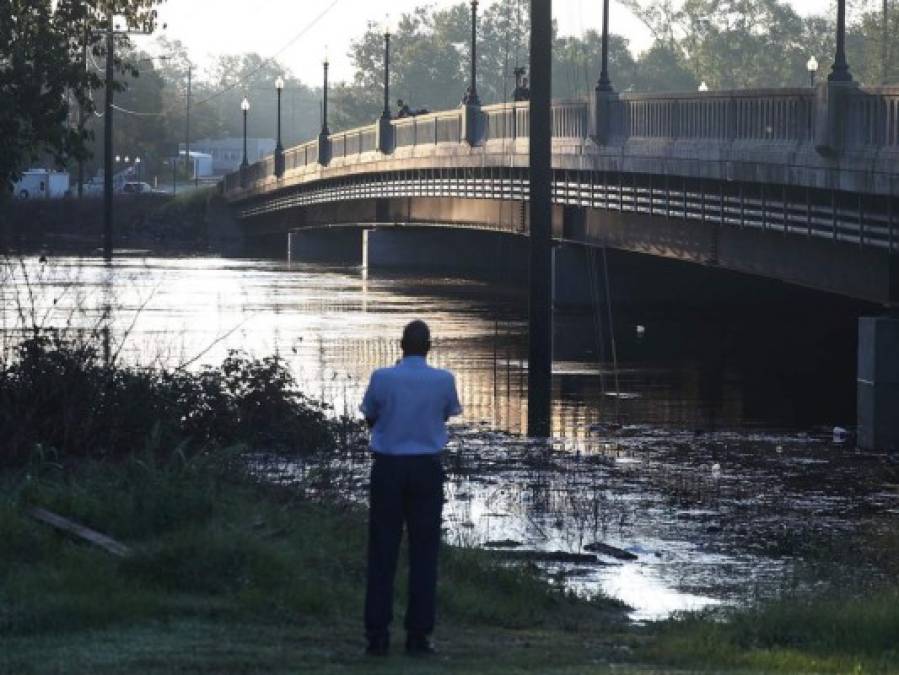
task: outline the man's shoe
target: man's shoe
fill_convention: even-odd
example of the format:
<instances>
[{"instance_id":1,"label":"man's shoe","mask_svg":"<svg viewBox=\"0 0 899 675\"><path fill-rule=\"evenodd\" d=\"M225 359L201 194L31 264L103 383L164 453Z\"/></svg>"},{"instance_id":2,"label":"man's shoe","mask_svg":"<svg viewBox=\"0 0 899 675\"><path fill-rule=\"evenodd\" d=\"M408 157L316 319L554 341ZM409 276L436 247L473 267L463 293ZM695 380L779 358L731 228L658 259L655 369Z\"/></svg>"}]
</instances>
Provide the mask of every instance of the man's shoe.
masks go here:
<instances>
[{"instance_id":1,"label":"man's shoe","mask_svg":"<svg viewBox=\"0 0 899 675\"><path fill-rule=\"evenodd\" d=\"M412 656L429 656L437 654L435 647L426 636L417 636L411 635L407 637L406 646L406 653Z\"/></svg>"},{"instance_id":2,"label":"man's shoe","mask_svg":"<svg viewBox=\"0 0 899 675\"><path fill-rule=\"evenodd\" d=\"M369 640L365 655L372 656L387 656L389 652L389 638L385 637L377 637Z\"/></svg>"}]
</instances>

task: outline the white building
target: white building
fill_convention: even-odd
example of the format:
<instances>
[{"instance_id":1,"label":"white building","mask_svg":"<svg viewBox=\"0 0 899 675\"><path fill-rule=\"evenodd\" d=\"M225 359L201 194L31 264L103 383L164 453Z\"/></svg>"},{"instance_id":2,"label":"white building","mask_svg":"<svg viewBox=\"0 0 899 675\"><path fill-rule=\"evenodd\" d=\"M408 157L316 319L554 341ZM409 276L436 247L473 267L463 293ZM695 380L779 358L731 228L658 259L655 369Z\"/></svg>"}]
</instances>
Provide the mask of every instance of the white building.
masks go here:
<instances>
[{"instance_id":1,"label":"white building","mask_svg":"<svg viewBox=\"0 0 899 675\"><path fill-rule=\"evenodd\" d=\"M213 156L204 152L194 150L192 144L190 154L190 160L192 165L191 178L197 177L200 178L214 176ZM185 156L185 150L181 149L178 155L183 159Z\"/></svg>"},{"instance_id":2,"label":"white building","mask_svg":"<svg viewBox=\"0 0 899 675\"><path fill-rule=\"evenodd\" d=\"M211 157L212 175L223 175L238 170L243 159L243 137L214 139L202 139L191 143L191 153L193 157L194 151ZM249 163L254 163L273 153L276 145L276 140L268 138L247 138L247 155ZM180 151L183 156L185 148L184 144L180 144Z\"/></svg>"}]
</instances>

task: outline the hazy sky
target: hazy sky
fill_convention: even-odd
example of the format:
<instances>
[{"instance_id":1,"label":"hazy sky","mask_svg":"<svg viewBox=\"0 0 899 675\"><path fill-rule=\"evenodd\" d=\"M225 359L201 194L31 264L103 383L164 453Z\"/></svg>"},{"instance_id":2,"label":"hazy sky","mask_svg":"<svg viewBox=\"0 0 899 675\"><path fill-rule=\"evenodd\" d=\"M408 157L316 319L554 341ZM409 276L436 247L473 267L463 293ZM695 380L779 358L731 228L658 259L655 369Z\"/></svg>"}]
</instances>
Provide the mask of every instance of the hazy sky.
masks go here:
<instances>
[{"instance_id":1,"label":"hazy sky","mask_svg":"<svg viewBox=\"0 0 899 675\"><path fill-rule=\"evenodd\" d=\"M450 6L460 0L301 0L167 0L160 8L160 20L169 24L165 34L186 44L194 60L202 66L217 54L255 51L267 57L281 52L279 59L306 83L316 84L320 81L321 61L327 47L335 79L350 79L353 68L347 54L351 40L361 35L369 21L383 21L388 11L395 18L419 5ZM562 34L579 34L590 28L601 29L601 4L600 0L554 0L554 13ZM630 38L632 50L641 51L651 40L643 25L613 0L610 11L610 30ZM789 0L801 14L825 11L832 5L832 0ZM482 0L482 7L491 4L491 0ZM310 28L310 24L323 14L319 21Z\"/></svg>"}]
</instances>

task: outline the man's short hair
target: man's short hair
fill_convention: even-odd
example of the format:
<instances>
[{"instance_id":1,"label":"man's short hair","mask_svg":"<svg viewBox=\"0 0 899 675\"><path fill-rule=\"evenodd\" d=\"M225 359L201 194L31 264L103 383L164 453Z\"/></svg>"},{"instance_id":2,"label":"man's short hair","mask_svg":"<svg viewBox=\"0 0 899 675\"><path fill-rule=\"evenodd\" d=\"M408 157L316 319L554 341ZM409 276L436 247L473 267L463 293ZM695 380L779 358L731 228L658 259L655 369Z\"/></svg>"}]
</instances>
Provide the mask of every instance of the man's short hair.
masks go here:
<instances>
[{"instance_id":1,"label":"man's short hair","mask_svg":"<svg viewBox=\"0 0 899 675\"><path fill-rule=\"evenodd\" d=\"M429 328L425 322L420 320L414 320L406 325L404 329L401 341L401 347L405 353L418 354L426 354L429 350L431 345L430 340L430 332Z\"/></svg>"}]
</instances>

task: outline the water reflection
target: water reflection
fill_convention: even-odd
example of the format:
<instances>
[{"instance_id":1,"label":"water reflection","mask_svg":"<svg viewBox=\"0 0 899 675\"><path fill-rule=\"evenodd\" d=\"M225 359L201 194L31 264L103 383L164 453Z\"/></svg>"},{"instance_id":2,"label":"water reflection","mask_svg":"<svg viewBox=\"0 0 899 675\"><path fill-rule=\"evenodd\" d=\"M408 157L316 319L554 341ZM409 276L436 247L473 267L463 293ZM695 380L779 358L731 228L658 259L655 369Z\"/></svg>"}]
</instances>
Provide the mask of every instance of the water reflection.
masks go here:
<instances>
[{"instance_id":1,"label":"water reflection","mask_svg":"<svg viewBox=\"0 0 899 675\"><path fill-rule=\"evenodd\" d=\"M636 554L637 561L624 562L600 556L601 564L550 563L548 568L584 594L601 589L633 605L638 619L776 592L792 579L804 542L855 534L861 519L899 509L899 496L884 489L876 457L848 456L812 423L830 424L830 416L851 415L843 397L830 395L845 378L845 368L825 348L803 348L805 337L786 320L777 322L773 339L752 320L617 314L620 368L617 388L610 365L596 359L601 350L589 316L559 315L552 410L555 442L548 454L513 436L523 431L527 421L526 305L520 290L465 280L377 274L291 262L205 258L119 258L108 268L98 259L57 258L44 265L35 260L5 266L0 324L7 348L23 325L57 326L90 333L108 327L111 354L128 363L192 368L219 363L231 348L262 356L278 353L287 359L305 390L333 404L337 412L355 412L371 370L399 359L399 334L411 316L427 320L436 339L432 361L456 372L465 415L451 443L447 538L473 546L505 538L531 550L579 552L597 540ZM790 358L805 373L800 381L777 379ZM364 465L351 490L364 497ZM823 358L833 365L830 372L815 367Z\"/></svg>"}]
</instances>

